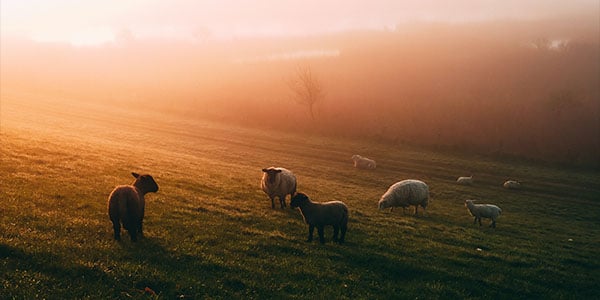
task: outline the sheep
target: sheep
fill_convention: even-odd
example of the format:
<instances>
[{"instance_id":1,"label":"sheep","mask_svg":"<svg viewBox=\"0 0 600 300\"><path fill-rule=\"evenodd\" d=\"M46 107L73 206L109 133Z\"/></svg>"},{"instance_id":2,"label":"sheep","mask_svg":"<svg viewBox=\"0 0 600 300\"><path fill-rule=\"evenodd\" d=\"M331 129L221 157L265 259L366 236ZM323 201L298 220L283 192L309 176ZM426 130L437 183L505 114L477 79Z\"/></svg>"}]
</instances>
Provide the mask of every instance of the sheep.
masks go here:
<instances>
[{"instance_id":1,"label":"sheep","mask_svg":"<svg viewBox=\"0 0 600 300\"><path fill-rule=\"evenodd\" d=\"M306 242L311 242L313 238L314 227L317 227L320 244L325 244L324 235L324 225L332 225L334 230L333 237L333 241L341 244L344 242L346 233L349 213L348 208L342 201L334 201L319 203L311 201L307 195L303 193L298 193L292 197L290 204L290 209L299 208L305 222L305 223L309 225L308 238ZM338 240L338 234L341 230L341 234Z\"/></svg>"},{"instance_id":2,"label":"sheep","mask_svg":"<svg viewBox=\"0 0 600 300\"><path fill-rule=\"evenodd\" d=\"M496 219L502 214L502 209L495 205L489 204L474 204L474 200L465 200L465 207L467 207L470 214L475 217L473 224L474 224L478 221L481 227L481 218L488 218L492 220L490 227L496 228Z\"/></svg>"},{"instance_id":3,"label":"sheep","mask_svg":"<svg viewBox=\"0 0 600 300\"><path fill-rule=\"evenodd\" d=\"M145 209L145 194L158 191L158 186L151 175L140 175L137 173L133 172L131 173L135 180L131 185L122 185L115 187L108 197L108 213L109 217L112 222L114 231L114 239L120 242L120 235L121 223L128 232L132 242L137 241L138 233L143 238L143 221Z\"/></svg>"},{"instance_id":4,"label":"sheep","mask_svg":"<svg viewBox=\"0 0 600 300\"><path fill-rule=\"evenodd\" d=\"M420 205L424 210L424 215L429 202L429 188L427 184L419 180L407 179L393 184L381 197L379 201L379 209L382 210L389 207L393 210L393 207L401 207L405 208L411 205L415 205L415 216L418 216L418 206Z\"/></svg>"},{"instance_id":5,"label":"sheep","mask_svg":"<svg viewBox=\"0 0 600 300\"><path fill-rule=\"evenodd\" d=\"M354 161L354 166L355 168L364 169L371 169L371 170L376 168L376 162L373 160L356 154L352 156L352 160Z\"/></svg>"},{"instance_id":6,"label":"sheep","mask_svg":"<svg viewBox=\"0 0 600 300\"><path fill-rule=\"evenodd\" d=\"M473 183L473 176L468 176L470 177L458 177L457 181L455 181L459 184L464 185L472 185Z\"/></svg>"},{"instance_id":7,"label":"sheep","mask_svg":"<svg viewBox=\"0 0 600 300\"><path fill-rule=\"evenodd\" d=\"M517 181L513 180L509 180L505 182L504 181L503 187L507 189L520 189L521 184Z\"/></svg>"},{"instance_id":8,"label":"sheep","mask_svg":"<svg viewBox=\"0 0 600 300\"><path fill-rule=\"evenodd\" d=\"M279 197L280 204L282 209L286 207L285 198L289 193L291 198L296 193L297 183L295 175L290 171L284 168L278 167L270 167L261 169L264 173L261 180L261 189L267 194L271 200L273 210L276 206L274 201L275 197Z\"/></svg>"}]
</instances>

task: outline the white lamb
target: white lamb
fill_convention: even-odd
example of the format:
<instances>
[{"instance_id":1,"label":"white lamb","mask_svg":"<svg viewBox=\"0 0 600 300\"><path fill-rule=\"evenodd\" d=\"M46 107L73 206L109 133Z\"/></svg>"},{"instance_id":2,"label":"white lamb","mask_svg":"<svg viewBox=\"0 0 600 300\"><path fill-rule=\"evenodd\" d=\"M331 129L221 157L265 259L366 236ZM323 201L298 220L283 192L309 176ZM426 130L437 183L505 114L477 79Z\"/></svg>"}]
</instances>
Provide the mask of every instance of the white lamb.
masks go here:
<instances>
[{"instance_id":1,"label":"white lamb","mask_svg":"<svg viewBox=\"0 0 600 300\"><path fill-rule=\"evenodd\" d=\"M473 183L473 176L468 176L470 177L458 177L457 181L455 181L459 184L464 185L472 185Z\"/></svg>"},{"instance_id":2,"label":"white lamb","mask_svg":"<svg viewBox=\"0 0 600 300\"><path fill-rule=\"evenodd\" d=\"M521 185L518 181L512 180L507 180L503 185L504 188L511 189L519 189Z\"/></svg>"},{"instance_id":3,"label":"white lamb","mask_svg":"<svg viewBox=\"0 0 600 300\"><path fill-rule=\"evenodd\" d=\"M371 169L371 170L376 168L376 162L373 160L356 154L352 156L352 160L354 161L354 166L355 168L364 169Z\"/></svg>"},{"instance_id":4,"label":"white lamb","mask_svg":"<svg viewBox=\"0 0 600 300\"><path fill-rule=\"evenodd\" d=\"M401 207L405 208L411 205L415 205L415 215L418 215L418 206L423 207L425 213L429 200L429 189L427 184L419 180L407 179L393 184L381 197L379 204L379 209L382 210L389 207L393 210L393 207Z\"/></svg>"},{"instance_id":5,"label":"white lamb","mask_svg":"<svg viewBox=\"0 0 600 300\"><path fill-rule=\"evenodd\" d=\"M284 168L277 167L271 167L262 169L264 173L261 180L261 189L270 197L272 204L272 208L275 208L274 198L278 197L280 202L281 208L286 208L285 199L288 194L292 197L296 193L297 183L295 175L290 171Z\"/></svg>"},{"instance_id":6,"label":"white lamb","mask_svg":"<svg viewBox=\"0 0 600 300\"><path fill-rule=\"evenodd\" d=\"M465 200L465 205L468 209L471 215L475 217L474 220L474 225L478 221L481 227L481 218L488 218L492 220L490 227L496 228L496 219L501 215L502 211L498 206L490 204L474 204L474 200Z\"/></svg>"}]
</instances>

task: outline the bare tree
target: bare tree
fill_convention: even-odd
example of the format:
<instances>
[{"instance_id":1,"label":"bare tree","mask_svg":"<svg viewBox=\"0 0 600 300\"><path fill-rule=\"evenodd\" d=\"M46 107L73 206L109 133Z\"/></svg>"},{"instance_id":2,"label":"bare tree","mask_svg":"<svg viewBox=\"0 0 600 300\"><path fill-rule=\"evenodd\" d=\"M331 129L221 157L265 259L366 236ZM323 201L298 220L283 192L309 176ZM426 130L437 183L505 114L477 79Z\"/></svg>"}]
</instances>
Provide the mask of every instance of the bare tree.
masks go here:
<instances>
[{"instance_id":1,"label":"bare tree","mask_svg":"<svg viewBox=\"0 0 600 300\"><path fill-rule=\"evenodd\" d=\"M325 94L321 81L314 74L310 66L299 66L296 70L294 77L287 81L288 86L294 95L294 100L298 103L306 106L312 119L315 120L314 109L315 105L324 98Z\"/></svg>"}]
</instances>

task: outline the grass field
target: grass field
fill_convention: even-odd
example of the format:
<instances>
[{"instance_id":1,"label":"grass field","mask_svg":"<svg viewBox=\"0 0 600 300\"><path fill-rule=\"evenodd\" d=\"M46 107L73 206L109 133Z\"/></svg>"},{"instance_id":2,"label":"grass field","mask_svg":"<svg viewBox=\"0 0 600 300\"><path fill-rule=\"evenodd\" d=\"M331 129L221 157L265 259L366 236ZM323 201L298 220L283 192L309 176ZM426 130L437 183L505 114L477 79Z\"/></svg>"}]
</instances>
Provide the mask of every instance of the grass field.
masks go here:
<instances>
[{"instance_id":1,"label":"grass field","mask_svg":"<svg viewBox=\"0 0 600 300\"><path fill-rule=\"evenodd\" d=\"M19 92L2 91L0 122L0 299L142 298L185 298L422 299L451 298L464 299L591 299L600 297L600 173L588 170L572 170L530 162L505 161L340 138L264 131L134 110L130 107L107 107ZM305 243L307 229L298 210L271 209L269 200L260 189L261 168L274 165L294 170L300 190L316 201L342 200L350 207L350 222L345 245ZM126 233L122 242L114 242L105 202L115 185L132 183L131 171L153 174L161 190L146 197L145 239L133 244ZM402 210L377 211L377 201L390 185L407 177L427 181L434 196L426 216L403 215ZM462 203L471 198L499 205L503 210L496 229L476 226ZM352 168L350 157L356 153L377 159L378 170L360 171ZM505 191L500 185L509 177L523 182L521 191ZM473 174L476 181L471 187L455 185L456 176ZM333 232L328 228L325 235L329 240Z\"/></svg>"}]
</instances>

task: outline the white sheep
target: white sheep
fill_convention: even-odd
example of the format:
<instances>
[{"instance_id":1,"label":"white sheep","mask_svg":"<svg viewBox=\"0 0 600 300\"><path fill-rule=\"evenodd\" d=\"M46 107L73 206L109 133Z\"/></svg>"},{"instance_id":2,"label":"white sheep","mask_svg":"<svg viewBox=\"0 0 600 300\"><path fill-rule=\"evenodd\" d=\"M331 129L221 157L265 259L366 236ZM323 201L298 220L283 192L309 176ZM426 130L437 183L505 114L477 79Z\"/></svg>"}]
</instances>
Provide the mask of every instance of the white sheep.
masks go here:
<instances>
[{"instance_id":1,"label":"white sheep","mask_svg":"<svg viewBox=\"0 0 600 300\"><path fill-rule=\"evenodd\" d=\"M389 187L389 188L381 197L378 204L380 210L390 207L392 211L394 207L401 207L405 208L411 205L415 205L415 215L418 215L418 205L422 206L425 212L429 202L429 188L427 184L419 180L407 179L396 183Z\"/></svg>"},{"instance_id":2,"label":"white sheep","mask_svg":"<svg viewBox=\"0 0 600 300\"><path fill-rule=\"evenodd\" d=\"M158 186L151 175L142 175L132 172L135 181L130 185L121 185L116 187L109 196L108 201L108 213L113 225L115 240L120 240L120 233L121 223L128 232L132 241L137 241L137 235L143 236L143 221L145 209L145 194L158 191Z\"/></svg>"},{"instance_id":3,"label":"white sheep","mask_svg":"<svg viewBox=\"0 0 600 300\"><path fill-rule=\"evenodd\" d=\"M473 176L468 176L470 177L458 177L457 181L455 181L459 184L464 185L472 185L473 183Z\"/></svg>"},{"instance_id":4,"label":"white sheep","mask_svg":"<svg viewBox=\"0 0 600 300\"><path fill-rule=\"evenodd\" d=\"M520 189L521 185L518 181L512 180L506 180L508 181L504 182L503 187L507 189Z\"/></svg>"},{"instance_id":5,"label":"white sheep","mask_svg":"<svg viewBox=\"0 0 600 300\"><path fill-rule=\"evenodd\" d=\"M488 218L492 220L490 227L496 228L496 219L501 215L502 211L498 206L491 204L474 204L474 200L465 200L465 207L467 207L470 214L475 217L473 222L474 224L478 221L481 227L481 218Z\"/></svg>"},{"instance_id":6,"label":"white sheep","mask_svg":"<svg viewBox=\"0 0 600 300\"><path fill-rule=\"evenodd\" d=\"M264 173L261 180L261 189L270 197L272 204L272 208L275 208L274 198L278 196L282 208L286 207L285 200L287 195L293 196L296 193L297 183L295 175L290 171L284 168L277 167L271 167L262 169Z\"/></svg>"},{"instance_id":7,"label":"white sheep","mask_svg":"<svg viewBox=\"0 0 600 300\"><path fill-rule=\"evenodd\" d=\"M348 217L348 208L342 201L333 201L322 203L312 202L306 194L298 193L292 197L290 204L290 208L299 208L305 222L305 223L309 225L309 229L307 242L311 242L313 238L314 227L317 227L319 238L321 244L325 243L324 236L324 225L332 225L334 230L333 237L333 241L340 244L344 242L347 229ZM338 240L338 232L341 231L341 234Z\"/></svg>"},{"instance_id":8,"label":"white sheep","mask_svg":"<svg viewBox=\"0 0 600 300\"><path fill-rule=\"evenodd\" d=\"M352 160L354 161L354 166L355 168L364 169L375 169L376 167L376 162L373 160L356 154L352 156Z\"/></svg>"}]
</instances>

